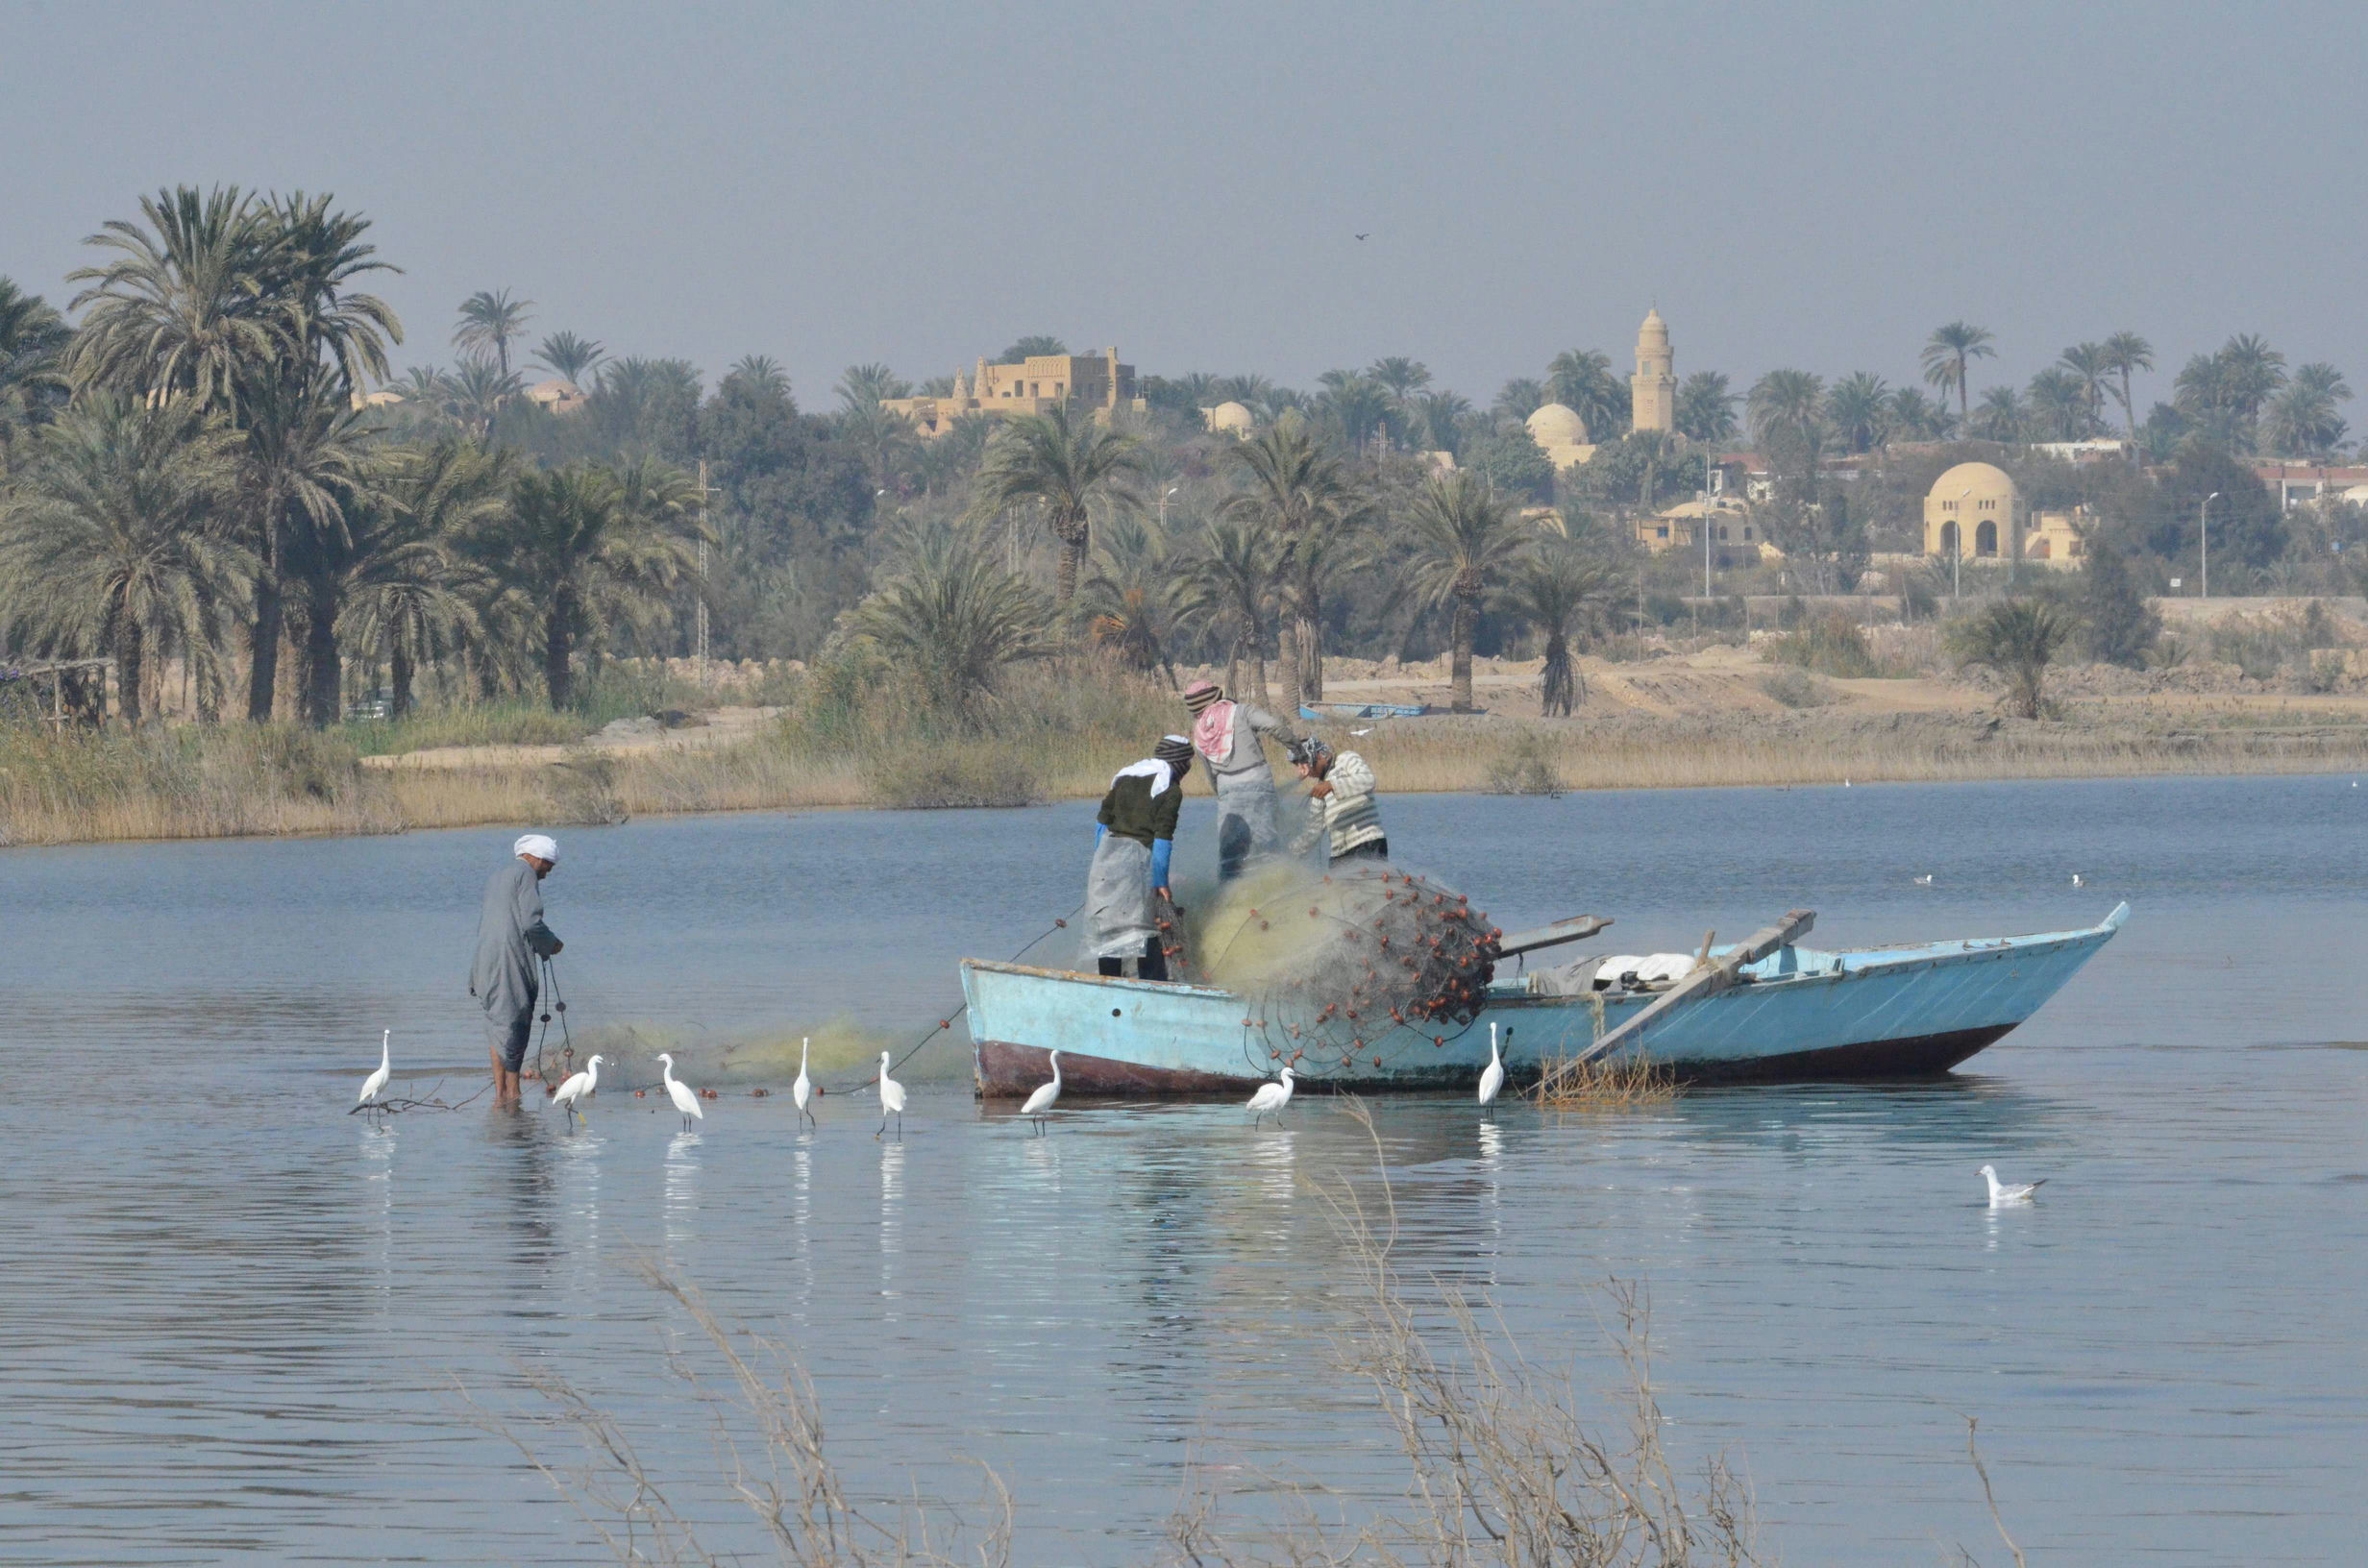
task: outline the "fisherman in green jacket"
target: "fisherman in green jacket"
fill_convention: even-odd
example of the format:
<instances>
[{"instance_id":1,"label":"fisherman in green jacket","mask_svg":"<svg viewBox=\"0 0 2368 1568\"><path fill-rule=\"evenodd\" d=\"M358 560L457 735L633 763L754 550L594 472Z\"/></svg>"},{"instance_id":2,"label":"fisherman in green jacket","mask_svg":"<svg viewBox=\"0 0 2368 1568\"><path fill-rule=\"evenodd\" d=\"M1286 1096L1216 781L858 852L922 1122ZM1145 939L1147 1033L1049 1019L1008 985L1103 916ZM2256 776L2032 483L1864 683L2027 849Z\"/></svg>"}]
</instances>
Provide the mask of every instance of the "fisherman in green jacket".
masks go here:
<instances>
[{"instance_id":1,"label":"fisherman in green jacket","mask_svg":"<svg viewBox=\"0 0 2368 1568\"><path fill-rule=\"evenodd\" d=\"M1125 959L1136 958L1138 978L1165 982L1169 975L1153 897L1170 898L1169 869L1193 747L1188 736L1165 736L1151 755L1117 772L1098 814L1097 844L1088 877L1086 946L1103 976L1122 976Z\"/></svg>"}]
</instances>

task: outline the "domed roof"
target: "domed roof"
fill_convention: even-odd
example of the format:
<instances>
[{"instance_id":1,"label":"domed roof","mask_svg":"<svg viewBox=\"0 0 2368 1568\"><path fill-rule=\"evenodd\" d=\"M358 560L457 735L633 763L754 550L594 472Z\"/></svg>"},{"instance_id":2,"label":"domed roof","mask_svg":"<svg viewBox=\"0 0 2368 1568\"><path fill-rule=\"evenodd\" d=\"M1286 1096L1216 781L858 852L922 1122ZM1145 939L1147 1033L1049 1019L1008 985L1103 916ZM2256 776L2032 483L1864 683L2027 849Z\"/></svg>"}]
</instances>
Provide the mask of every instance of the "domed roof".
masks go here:
<instances>
[{"instance_id":1,"label":"domed roof","mask_svg":"<svg viewBox=\"0 0 2368 1568\"><path fill-rule=\"evenodd\" d=\"M1532 437L1542 446L1565 445L1569 446L1588 445L1590 438L1584 420L1572 408L1558 403L1547 403L1527 416L1525 423Z\"/></svg>"},{"instance_id":2,"label":"domed roof","mask_svg":"<svg viewBox=\"0 0 2368 1568\"><path fill-rule=\"evenodd\" d=\"M1254 419L1247 407L1239 402L1227 400L1207 410L1208 427L1212 431L1238 433L1246 433L1254 428Z\"/></svg>"},{"instance_id":3,"label":"domed roof","mask_svg":"<svg viewBox=\"0 0 2368 1568\"><path fill-rule=\"evenodd\" d=\"M1974 461L1955 465L1941 474L1928 492L1928 498L1953 499L1967 493L1982 497L2012 497L2016 492L2011 477L1990 463Z\"/></svg>"},{"instance_id":4,"label":"domed roof","mask_svg":"<svg viewBox=\"0 0 2368 1568\"><path fill-rule=\"evenodd\" d=\"M1655 306L1648 309L1648 315L1641 324L1640 337L1656 337L1666 340L1667 331L1665 324Z\"/></svg>"},{"instance_id":5,"label":"domed roof","mask_svg":"<svg viewBox=\"0 0 2368 1568\"><path fill-rule=\"evenodd\" d=\"M525 396L530 401L546 406L571 400L579 400L583 396L576 383L563 378L553 378L535 383L526 389Z\"/></svg>"}]
</instances>

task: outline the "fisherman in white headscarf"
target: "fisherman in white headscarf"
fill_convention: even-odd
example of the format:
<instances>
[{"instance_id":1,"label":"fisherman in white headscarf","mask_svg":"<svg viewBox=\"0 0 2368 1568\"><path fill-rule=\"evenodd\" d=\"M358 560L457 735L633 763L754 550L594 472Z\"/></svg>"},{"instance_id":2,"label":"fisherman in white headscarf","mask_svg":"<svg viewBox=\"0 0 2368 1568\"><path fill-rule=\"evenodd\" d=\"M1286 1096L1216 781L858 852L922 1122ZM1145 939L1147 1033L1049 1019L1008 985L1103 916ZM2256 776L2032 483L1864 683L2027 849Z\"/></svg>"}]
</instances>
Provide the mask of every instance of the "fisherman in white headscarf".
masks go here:
<instances>
[{"instance_id":1,"label":"fisherman in white headscarf","mask_svg":"<svg viewBox=\"0 0 2368 1568\"><path fill-rule=\"evenodd\" d=\"M558 954L563 944L545 923L539 883L555 868L559 851L553 838L531 832L515 841L512 861L493 873L486 887L469 989L484 1009L498 1104L516 1103L520 1092L520 1074L539 994L536 961Z\"/></svg>"},{"instance_id":2,"label":"fisherman in white headscarf","mask_svg":"<svg viewBox=\"0 0 2368 1568\"><path fill-rule=\"evenodd\" d=\"M1158 930L1154 898L1170 898L1169 867L1194 745L1188 737L1172 734L1162 739L1152 755L1116 773L1098 815L1097 845L1088 876L1086 947L1103 976L1122 976L1125 959L1136 958L1138 978L1163 982L1169 978L1163 941Z\"/></svg>"}]
</instances>

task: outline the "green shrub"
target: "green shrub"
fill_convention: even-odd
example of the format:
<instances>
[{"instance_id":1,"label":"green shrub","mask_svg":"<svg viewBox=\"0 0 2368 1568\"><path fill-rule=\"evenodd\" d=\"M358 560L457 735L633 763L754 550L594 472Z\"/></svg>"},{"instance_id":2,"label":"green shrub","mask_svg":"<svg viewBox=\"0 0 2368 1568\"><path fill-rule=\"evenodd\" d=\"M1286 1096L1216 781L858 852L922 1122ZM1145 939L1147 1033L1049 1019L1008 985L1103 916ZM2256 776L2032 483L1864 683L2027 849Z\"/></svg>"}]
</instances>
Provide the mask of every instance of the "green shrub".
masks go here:
<instances>
[{"instance_id":1,"label":"green shrub","mask_svg":"<svg viewBox=\"0 0 2368 1568\"><path fill-rule=\"evenodd\" d=\"M1837 700L1837 695L1831 687L1799 667L1788 667L1761 676L1758 684L1764 694L1788 708L1808 709L1828 705Z\"/></svg>"},{"instance_id":2,"label":"green shrub","mask_svg":"<svg viewBox=\"0 0 2368 1568\"><path fill-rule=\"evenodd\" d=\"M1878 675L1881 672L1859 626L1840 612L1836 612L1771 641L1764 655L1766 659L1835 677L1862 678Z\"/></svg>"},{"instance_id":3,"label":"green shrub","mask_svg":"<svg viewBox=\"0 0 2368 1568\"><path fill-rule=\"evenodd\" d=\"M1566 787L1556 767L1555 748L1547 738L1526 731L1506 745L1489 770L1486 785L1488 794L1559 796Z\"/></svg>"}]
</instances>

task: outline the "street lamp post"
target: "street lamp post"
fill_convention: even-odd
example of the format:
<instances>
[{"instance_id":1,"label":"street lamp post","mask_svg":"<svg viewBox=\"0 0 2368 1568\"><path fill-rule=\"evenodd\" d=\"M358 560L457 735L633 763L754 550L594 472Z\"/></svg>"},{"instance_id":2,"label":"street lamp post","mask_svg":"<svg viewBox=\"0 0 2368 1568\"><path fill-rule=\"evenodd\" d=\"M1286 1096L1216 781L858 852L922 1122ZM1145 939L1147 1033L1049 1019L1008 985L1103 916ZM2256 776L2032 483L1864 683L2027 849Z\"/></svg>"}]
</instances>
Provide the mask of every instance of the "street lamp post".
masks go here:
<instances>
[{"instance_id":1,"label":"street lamp post","mask_svg":"<svg viewBox=\"0 0 2368 1568\"><path fill-rule=\"evenodd\" d=\"M2201 561L2201 597L2208 600L2208 508L2211 502L2222 497L2220 492L2213 492L2205 499L2199 509L2199 520Z\"/></svg>"}]
</instances>

